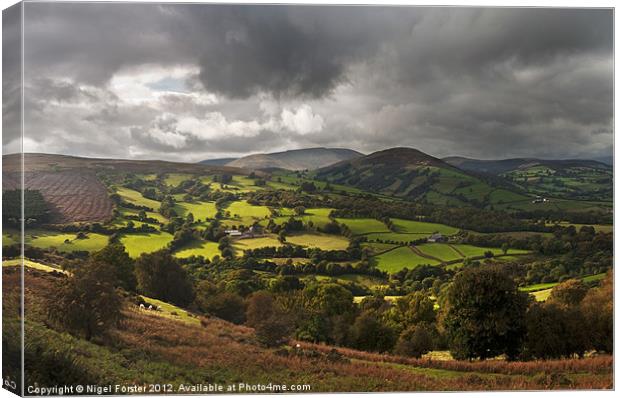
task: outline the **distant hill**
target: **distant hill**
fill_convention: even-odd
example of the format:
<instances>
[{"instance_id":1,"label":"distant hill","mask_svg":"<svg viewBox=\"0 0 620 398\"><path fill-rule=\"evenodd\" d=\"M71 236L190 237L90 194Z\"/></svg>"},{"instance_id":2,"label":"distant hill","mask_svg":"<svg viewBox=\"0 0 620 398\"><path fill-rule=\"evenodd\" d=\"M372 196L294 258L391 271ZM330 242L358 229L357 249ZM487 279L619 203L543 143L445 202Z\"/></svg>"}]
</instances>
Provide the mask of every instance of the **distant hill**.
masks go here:
<instances>
[{"instance_id":1,"label":"distant hill","mask_svg":"<svg viewBox=\"0 0 620 398\"><path fill-rule=\"evenodd\" d=\"M277 168L291 170L312 170L331 165L338 162L363 156L361 153L349 149L333 148L311 148L307 149L292 150L274 153L249 155L232 161L225 164L229 166L250 169L260 169Z\"/></svg>"},{"instance_id":2,"label":"distant hill","mask_svg":"<svg viewBox=\"0 0 620 398\"><path fill-rule=\"evenodd\" d=\"M520 169L527 169L533 167L540 166L547 167L558 170L568 168L583 167L588 168L609 169L609 164L594 160L569 159L567 160L553 160L530 158L517 158L497 160L482 160L459 157L447 157L442 159L444 162L464 170L489 173L494 174L500 174Z\"/></svg>"},{"instance_id":3,"label":"distant hill","mask_svg":"<svg viewBox=\"0 0 620 398\"><path fill-rule=\"evenodd\" d=\"M613 166L614 160L613 156L602 156L604 157L599 157L591 159L608 165L609 165Z\"/></svg>"},{"instance_id":4,"label":"distant hill","mask_svg":"<svg viewBox=\"0 0 620 398\"><path fill-rule=\"evenodd\" d=\"M466 171L481 173L487 173L499 176L533 194L551 196L561 198L583 200L599 200L608 201L612 200L613 188L612 180L613 172L612 166L595 160L570 159L564 160L552 160L529 158L521 158L497 160L481 160L458 157L450 157L442 159L447 163Z\"/></svg>"},{"instance_id":5,"label":"distant hill","mask_svg":"<svg viewBox=\"0 0 620 398\"><path fill-rule=\"evenodd\" d=\"M387 195L425 201L429 203L463 206L468 205L483 207L509 202L528 201L528 197L519 193L517 188L503 180L492 177L487 178L458 168L439 159L412 148L392 148L361 157L345 161L317 170L313 175L318 179L333 183L353 186L357 188Z\"/></svg>"},{"instance_id":6,"label":"distant hill","mask_svg":"<svg viewBox=\"0 0 620 398\"><path fill-rule=\"evenodd\" d=\"M209 159L198 162L201 164L219 166L223 166L238 159L239 158L218 158L214 159Z\"/></svg>"}]
</instances>

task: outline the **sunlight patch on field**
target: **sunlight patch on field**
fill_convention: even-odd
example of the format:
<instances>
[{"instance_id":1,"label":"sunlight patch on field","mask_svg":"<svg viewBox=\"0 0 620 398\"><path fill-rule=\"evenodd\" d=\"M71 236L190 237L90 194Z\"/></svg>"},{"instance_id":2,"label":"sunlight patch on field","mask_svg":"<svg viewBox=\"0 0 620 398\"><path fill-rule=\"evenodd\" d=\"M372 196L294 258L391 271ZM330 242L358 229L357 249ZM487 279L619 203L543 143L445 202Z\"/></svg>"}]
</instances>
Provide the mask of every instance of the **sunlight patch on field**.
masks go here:
<instances>
[{"instance_id":1,"label":"sunlight patch on field","mask_svg":"<svg viewBox=\"0 0 620 398\"><path fill-rule=\"evenodd\" d=\"M233 223L239 223L248 226L252 225L255 221L259 221L271 215L270 209L266 206L255 206L250 204L246 200L241 201L236 201L229 204L224 210L224 212L230 212L230 217L225 220L225 224L229 225Z\"/></svg>"},{"instance_id":2,"label":"sunlight patch on field","mask_svg":"<svg viewBox=\"0 0 620 398\"><path fill-rule=\"evenodd\" d=\"M59 268L57 268L26 259L24 259L24 266L43 271L48 272L59 272L68 275L70 273ZM13 259L9 260L2 261L2 267L15 266L21 266L22 262L21 259Z\"/></svg>"},{"instance_id":3,"label":"sunlight patch on field","mask_svg":"<svg viewBox=\"0 0 620 398\"><path fill-rule=\"evenodd\" d=\"M120 195L122 199L130 203L141 206L145 206L157 211L161 204L157 201L143 197L141 193L137 191L128 188L122 187L117 187L116 192Z\"/></svg>"},{"instance_id":4,"label":"sunlight patch on field","mask_svg":"<svg viewBox=\"0 0 620 398\"><path fill-rule=\"evenodd\" d=\"M164 182L167 186L172 187L177 187L181 182L195 178L195 176L190 174L175 173L171 173L166 175Z\"/></svg>"},{"instance_id":5,"label":"sunlight patch on field","mask_svg":"<svg viewBox=\"0 0 620 398\"><path fill-rule=\"evenodd\" d=\"M166 232L161 231L156 233L152 233L126 234L121 237L121 243L125 246L128 253L132 258L137 258L143 253L150 253L165 248L167 244L171 242L174 236Z\"/></svg>"},{"instance_id":6,"label":"sunlight patch on field","mask_svg":"<svg viewBox=\"0 0 620 398\"><path fill-rule=\"evenodd\" d=\"M159 306L161 310L153 310L141 309L137 306L136 310L141 311L145 313L167 318L195 325L200 325L200 321L197 317L188 315L190 314L185 310L172 304L144 296L139 296L147 303L146 307L153 304L153 307Z\"/></svg>"},{"instance_id":7,"label":"sunlight patch on field","mask_svg":"<svg viewBox=\"0 0 620 398\"><path fill-rule=\"evenodd\" d=\"M184 246L175 253L175 257L182 258L187 258L193 256L202 256L207 259L211 260L216 256L222 256L218 248L218 243L209 241L194 241Z\"/></svg>"},{"instance_id":8,"label":"sunlight patch on field","mask_svg":"<svg viewBox=\"0 0 620 398\"><path fill-rule=\"evenodd\" d=\"M186 217L188 213L192 213L195 220L200 220L204 221L208 218L214 218L217 211L215 204L215 202L199 202L193 203L181 202L177 202L174 207L175 212L182 217Z\"/></svg>"},{"instance_id":9,"label":"sunlight patch on field","mask_svg":"<svg viewBox=\"0 0 620 398\"><path fill-rule=\"evenodd\" d=\"M244 239L234 240L233 246L236 252L236 255L240 256L243 255L243 251L246 250L255 249L265 247L280 247L284 245L279 242L277 238L273 236L262 237L249 239Z\"/></svg>"},{"instance_id":10,"label":"sunlight patch on field","mask_svg":"<svg viewBox=\"0 0 620 398\"><path fill-rule=\"evenodd\" d=\"M399 271L404 268L413 269L420 265L426 264L431 265L437 265L440 263L435 260L422 257L412 252L410 248L406 247L399 247L376 256L372 257L376 262L376 267L381 270L390 273L394 273Z\"/></svg>"},{"instance_id":11,"label":"sunlight patch on field","mask_svg":"<svg viewBox=\"0 0 620 398\"><path fill-rule=\"evenodd\" d=\"M395 232L406 233L414 233L427 234L440 233L447 236L457 234L460 229L449 226L441 224L401 219L394 218L390 220L393 222L395 228Z\"/></svg>"},{"instance_id":12,"label":"sunlight patch on field","mask_svg":"<svg viewBox=\"0 0 620 398\"><path fill-rule=\"evenodd\" d=\"M349 241L345 238L341 236L313 233L306 233L304 234L298 234L287 236L286 241L293 244L305 247L314 248L319 248L323 250L344 250L349 246Z\"/></svg>"},{"instance_id":13,"label":"sunlight patch on field","mask_svg":"<svg viewBox=\"0 0 620 398\"><path fill-rule=\"evenodd\" d=\"M93 252L101 249L108 244L108 236L95 233L87 233L85 239L77 239L77 233L65 233L53 231L35 230L27 230L25 237L25 244L43 249L48 249L54 247L61 252L67 252L84 251Z\"/></svg>"}]
</instances>

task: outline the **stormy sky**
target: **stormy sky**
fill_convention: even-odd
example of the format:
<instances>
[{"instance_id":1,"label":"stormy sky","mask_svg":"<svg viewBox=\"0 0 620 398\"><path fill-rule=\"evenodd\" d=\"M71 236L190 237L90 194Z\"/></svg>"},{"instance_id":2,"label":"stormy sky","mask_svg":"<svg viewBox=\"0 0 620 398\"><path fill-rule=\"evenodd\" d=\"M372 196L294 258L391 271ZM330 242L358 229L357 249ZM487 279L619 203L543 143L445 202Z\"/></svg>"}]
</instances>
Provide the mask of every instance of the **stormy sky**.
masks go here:
<instances>
[{"instance_id":1,"label":"stormy sky","mask_svg":"<svg viewBox=\"0 0 620 398\"><path fill-rule=\"evenodd\" d=\"M365 153L396 146L410 146L439 157L454 155L488 159L513 157L582 158L612 155L613 45L612 11L600 9L552 9L288 6L248 6L180 4L80 4L26 3L24 29L25 151L103 157L189 161L318 146L351 148ZM4 153L19 150L18 130L5 119ZM18 63L6 63L4 93L15 91L15 73L19 74ZM5 115L15 115L17 101L4 102Z\"/></svg>"}]
</instances>

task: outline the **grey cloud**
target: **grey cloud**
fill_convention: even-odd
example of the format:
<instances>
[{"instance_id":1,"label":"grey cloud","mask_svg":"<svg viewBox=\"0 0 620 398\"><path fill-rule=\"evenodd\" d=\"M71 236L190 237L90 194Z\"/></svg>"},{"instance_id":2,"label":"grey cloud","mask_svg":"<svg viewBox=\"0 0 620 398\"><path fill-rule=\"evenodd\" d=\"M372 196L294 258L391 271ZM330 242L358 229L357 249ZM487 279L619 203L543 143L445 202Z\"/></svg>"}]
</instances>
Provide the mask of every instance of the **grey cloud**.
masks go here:
<instances>
[{"instance_id":1,"label":"grey cloud","mask_svg":"<svg viewBox=\"0 0 620 398\"><path fill-rule=\"evenodd\" d=\"M318 145L345 146L368 152L396 145L412 146L437 156L458 154L476 157L528 156L587 156L611 153L612 140L613 12L601 9L364 7L242 6L199 5L27 3L26 8L26 78L29 85L37 87L28 101L32 123L43 131L28 130L31 138L42 143L49 129L64 132L57 139L83 134L86 127L110 137L108 152L126 153L128 145L164 158L199 160L205 154L244 153ZM220 112L229 120L259 121L266 118L258 103L267 96L281 107L308 102L325 121L324 130L298 137L283 131L263 131L253 138L233 136L207 140L176 131L186 139L178 149L154 140L149 131L155 127L174 134L175 124L155 126L163 110L174 115L201 118L208 112ZM152 104L131 106L121 103L106 90L111 78L122 70L148 64L164 66L195 65L199 73L188 78L185 85L191 93L216 93L220 101L199 104L191 95L168 93ZM87 154L103 150L98 143L78 145L58 144L58 149ZM64 118L53 117L51 108L91 103L89 111L63 112ZM49 80L34 79L38 76L50 76Z\"/></svg>"}]
</instances>

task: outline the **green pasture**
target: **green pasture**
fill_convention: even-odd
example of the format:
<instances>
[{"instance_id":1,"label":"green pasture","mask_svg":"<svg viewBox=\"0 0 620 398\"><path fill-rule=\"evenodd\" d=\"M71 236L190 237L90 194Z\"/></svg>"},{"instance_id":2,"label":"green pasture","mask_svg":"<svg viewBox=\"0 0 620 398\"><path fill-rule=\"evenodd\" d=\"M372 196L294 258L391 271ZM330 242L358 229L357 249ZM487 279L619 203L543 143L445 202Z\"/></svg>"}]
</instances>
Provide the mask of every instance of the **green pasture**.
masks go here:
<instances>
[{"instance_id":1,"label":"green pasture","mask_svg":"<svg viewBox=\"0 0 620 398\"><path fill-rule=\"evenodd\" d=\"M529 293L533 295L536 301L546 301L549 297L551 293L552 289L544 289L546 290L541 290Z\"/></svg>"},{"instance_id":2,"label":"green pasture","mask_svg":"<svg viewBox=\"0 0 620 398\"><path fill-rule=\"evenodd\" d=\"M336 218L337 222L341 223L347 226L351 231L354 235L358 235L367 234L375 232L390 232L390 230L386 227L384 223L375 219L369 218Z\"/></svg>"},{"instance_id":3,"label":"green pasture","mask_svg":"<svg viewBox=\"0 0 620 398\"><path fill-rule=\"evenodd\" d=\"M345 250L349 244L349 240L342 236L322 234L318 233L305 233L303 234L294 234L286 237L286 242L309 248L318 248L324 250Z\"/></svg>"},{"instance_id":4,"label":"green pasture","mask_svg":"<svg viewBox=\"0 0 620 398\"><path fill-rule=\"evenodd\" d=\"M301 220L305 224L312 222L314 227L321 228L331 222L328 216L332 209L330 208L308 208L303 215L299 216L294 215L293 209L281 208L278 211L280 216L273 218L274 222L279 225L289 220L292 215L296 220ZM263 221L261 224L267 225L268 221Z\"/></svg>"},{"instance_id":5,"label":"green pasture","mask_svg":"<svg viewBox=\"0 0 620 398\"><path fill-rule=\"evenodd\" d=\"M128 253L132 258L137 258L143 253L150 253L165 248L167 244L171 242L174 236L166 232L160 231L155 233L140 233L126 234L121 237L121 243L125 246Z\"/></svg>"},{"instance_id":6,"label":"green pasture","mask_svg":"<svg viewBox=\"0 0 620 398\"><path fill-rule=\"evenodd\" d=\"M500 248L492 248L480 247L471 245L463 244L453 244L452 246L458 251L462 253L466 258L473 257L477 257L484 256L484 252L491 251L495 255L504 254ZM528 253L527 251L523 250L512 249L508 250L507 254L515 254Z\"/></svg>"},{"instance_id":7,"label":"green pasture","mask_svg":"<svg viewBox=\"0 0 620 398\"><path fill-rule=\"evenodd\" d=\"M116 192L120 195L122 199L130 203L141 206L146 206L154 210L159 209L161 203L157 201L143 197L141 193L132 189L127 188L123 187L117 187Z\"/></svg>"},{"instance_id":8,"label":"green pasture","mask_svg":"<svg viewBox=\"0 0 620 398\"><path fill-rule=\"evenodd\" d=\"M2 245L4 246L8 246L20 243L20 237L18 232L16 231L15 233L3 232L2 237Z\"/></svg>"},{"instance_id":9,"label":"green pasture","mask_svg":"<svg viewBox=\"0 0 620 398\"><path fill-rule=\"evenodd\" d=\"M449 236L450 235L454 235L460 231L456 228L441 224L417 221L408 220L393 218L391 220L394 226L394 232L403 233L428 234L439 233Z\"/></svg>"},{"instance_id":10,"label":"green pasture","mask_svg":"<svg viewBox=\"0 0 620 398\"><path fill-rule=\"evenodd\" d=\"M528 197L517 193L502 189L498 189L491 191L489 195L489 199L492 204L501 203L505 203L523 201L530 200L532 199Z\"/></svg>"},{"instance_id":11,"label":"green pasture","mask_svg":"<svg viewBox=\"0 0 620 398\"><path fill-rule=\"evenodd\" d=\"M153 305L154 307L159 306L161 310L140 310L146 313L176 320L195 325L200 325L200 321L197 316L192 316L185 310L172 304L164 302L160 300L155 299L144 296L140 296L146 303L147 309L149 305Z\"/></svg>"},{"instance_id":12,"label":"green pasture","mask_svg":"<svg viewBox=\"0 0 620 398\"><path fill-rule=\"evenodd\" d=\"M230 212L230 218L227 218L227 224L234 222L248 226L252 225L255 221L259 221L270 216L271 212L267 206L255 206L250 204L246 200L232 202L223 210L226 212Z\"/></svg>"},{"instance_id":13,"label":"green pasture","mask_svg":"<svg viewBox=\"0 0 620 398\"><path fill-rule=\"evenodd\" d=\"M364 235L369 242L379 241L390 242L395 242L403 244L407 244L413 241L424 238L430 236L430 234L422 233L418 234L410 233L405 234L393 232L388 232L384 233L372 233Z\"/></svg>"},{"instance_id":14,"label":"green pasture","mask_svg":"<svg viewBox=\"0 0 620 398\"><path fill-rule=\"evenodd\" d=\"M438 243L428 243L415 246L423 253L439 259L445 262L461 259L464 258L448 244Z\"/></svg>"},{"instance_id":15,"label":"green pasture","mask_svg":"<svg viewBox=\"0 0 620 398\"><path fill-rule=\"evenodd\" d=\"M388 273L394 273L399 271L404 268L412 269L424 264L436 265L440 262L422 257L416 254L407 247L399 247L397 248L373 257L377 268Z\"/></svg>"},{"instance_id":16,"label":"green pasture","mask_svg":"<svg viewBox=\"0 0 620 398\"><path fill-rule=\"evenodd\" d=\"M211 260L216 256L222 256L218 248L218 243L209 241L192 241L192 242L184 246L174 253L175 257L182 258L187 258L193 256L202 256L207 259Z\"/></svg>"},{"instance_id":17,"label":"green pasture","mask_svg":"<svg viewBox=\"0 0 620 398\"><path fill-rule=\"evenodd\" d=\"M178 173L170 173L165 176L164 182L167 186L172 187L177 187L181 182L195 178L195 176L190 174Z\"/></svg>"},{"instance_id":18,"label":"green pasture","mask_svg":"<svg viewBox=\"0 0 620 398\"><path fill-rule=\"evenodd\" d=\"M182 217L186 217L188 213L193 213L194 220L201 220L203 221L207 219L214 218L217 211L216 207L215 202L201 202L193 203L181 202L177 202L174 207L175 212Z\"/></svg>"},{"instance_id":19,"label":"green pasture","mask_svg":"<svg viewBox=\"0 0 620 398\"><path fill-rule=\"evenodd\" d=\"M235 249L237 255L242 255L244 250L255 249L265 247L280 247L284 245L278 241L278 239L274 236L267 236L263 237L248 239L243 239L235 240L233 244L233 248Z\"/></svg>"},{"instance_id":20,"label":"green pasture","mask_svg":"<svg viewBox=\"0 0 620 398\"><path fill-rule=\"evenodd\" d=\"M155 219L161 223L165 223L169 221L164 217L164 216L157 212L149 211L144 212L146 213L147 217ZM124 216L129 215L137 216L139 212L139 210L124 208L120 207L119 210L120 215L124 217Z\"/></svg>"},{"instance_id":21,"label":"green pasture","mask_svg":"<svg viewBox=\"0 0 620 398\"><path fill-rule=\"evenodd\" d=\"M91 252L100 250L108 244L108 236L95 233L87 233L85 239L77 239L77 233L66 233L54 231L38 230L27 230L25 236L25 244L43 249L55 248L61 252L65 252L86 251Z\"/></svg>"}]
</instances>

